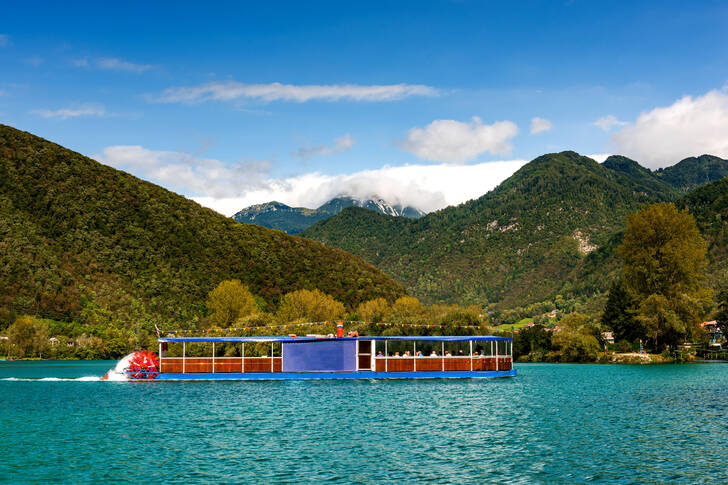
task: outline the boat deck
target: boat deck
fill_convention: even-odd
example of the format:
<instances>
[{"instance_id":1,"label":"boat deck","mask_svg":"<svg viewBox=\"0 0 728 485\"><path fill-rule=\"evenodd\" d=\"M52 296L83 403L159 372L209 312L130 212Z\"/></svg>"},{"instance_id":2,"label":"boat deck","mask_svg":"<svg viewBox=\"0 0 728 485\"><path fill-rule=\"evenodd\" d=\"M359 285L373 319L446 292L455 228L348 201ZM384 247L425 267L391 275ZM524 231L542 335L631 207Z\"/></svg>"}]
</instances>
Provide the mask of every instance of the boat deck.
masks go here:
<instances>
[{"instance_id":1,"label":"boat deck","mask_svg":"<svg viewBox=\"0 0 728 485\"><path fill-rule=\"evenodd\" d=\"M275 379L389 379L480 378L510 377L516 375L512 362L512 339L505 337L481 336L429 336L407 337L401 336L343 337L329 338L288 336L290 337L170 337L160 338L160 356L158 380L252 380ZM187 344L211 343L211 355L203 356L187 354ZM167 356L168 343L181 344L181 355ZM226 346L221 352L234 355L229 357L217 356L216 343ZM255 347L252 351L246 351L246 343ZM418 346L429 353L418 352Z\"/></svg>"}]
</instances>

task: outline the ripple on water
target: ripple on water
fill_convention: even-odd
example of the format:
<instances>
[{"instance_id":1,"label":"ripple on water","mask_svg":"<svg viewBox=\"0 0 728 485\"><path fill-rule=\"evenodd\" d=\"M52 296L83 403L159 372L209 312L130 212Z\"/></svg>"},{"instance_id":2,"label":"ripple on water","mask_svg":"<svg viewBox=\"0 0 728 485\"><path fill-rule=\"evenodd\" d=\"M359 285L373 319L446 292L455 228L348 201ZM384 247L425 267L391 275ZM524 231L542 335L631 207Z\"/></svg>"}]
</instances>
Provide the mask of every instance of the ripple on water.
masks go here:
<instances>
[{"instance_id":1,"label":"ripple on water","mask_svg":"<svg viewBox=\"0 0 728 485\"><path fill-rule=\"evenodd\" d=\"M110 363L74 363L68 364L24 363L22 367L0 362L0 471L0 482L46 482L153 481L211 483L228 482L381 482L385 481L550 483L579 482L627 483L702 482L728 482L725 461L728 424L723 411L728 408L728 365L648 366L520 365L517 378L504 380L356 381L184 382L118 383L72 380L93 374L102 375Z\"/></svg>"}]
</instances>

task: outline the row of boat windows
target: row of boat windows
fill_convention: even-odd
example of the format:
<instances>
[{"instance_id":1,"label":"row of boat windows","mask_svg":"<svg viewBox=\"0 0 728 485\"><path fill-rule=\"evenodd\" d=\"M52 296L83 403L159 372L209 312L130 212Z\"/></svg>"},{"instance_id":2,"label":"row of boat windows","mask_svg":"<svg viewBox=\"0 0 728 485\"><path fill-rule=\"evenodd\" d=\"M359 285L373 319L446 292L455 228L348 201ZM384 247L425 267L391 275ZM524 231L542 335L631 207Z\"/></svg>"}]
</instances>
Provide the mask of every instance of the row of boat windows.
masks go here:
<instances>
[{"instance_id":1,"label":"row of boat windows","mask_svg":"<svg viewBox=\"0 0 728 485\"><path fill-rule=\"evenodd\" d=\"M386 350L384 341L375 341L373 350L371 341L361 340L359 344L359 353L379 356L400 357L432 357L449 356L453 357L470 355L470 342L445 342L443 347L443 342L403 341L387 341ZM244 347L244 357L282 356L281 342L268 343L246 343ZM508 355L510 351L510 342L499 341L491 342L480 342L473 342L473 355L485 356L495 355L497 350L498 355ZM243 350L241 343L217 342L214 348L214 356L219 357L240 357ZM211 342L186 343L185 356L190 357L209 357L213 355L213 347ZM169 343L166 353L166 357L181 357L183 353L183 347L181 343Z\"/></svg>"},{"instance_id":2,"label":"row of boat windows","mask_svg":"<svg viewBox=\"0 0 728 485\"><path fill-rule=\"evenodd\" d=\"M420 351L417 351L414 355L414 357L437 357L438 358L443 356L433 351L427 355ZM396 358L401 357L413 357L413 354L406 350L403 354L398 353L400 352L389 353L388 357L392 357ZM461 351L454 355L448 351L446 351L443 357L470 357L470 354L467 354ZM473 351L472 357L489 356L489 354L481 353L477 351ZM384 357L383 351L379 351L376 355L376 357Z\"/></svg>"},{"instance_id":3,"label":"row of boat windows","mask_svg":"<svg viewBox=\"0 0 728 485\"><path fill-rule=\"evenodd\" d=\"M400 341L386 341L386 347L384 341L375 341L373 354L378 357L425 357L469 357L471 352L471 346L469 341L457 342ZM506 355L510 354L510 341L474 341L472 347L472 356L479 356ZM364 342L359 341L359 353L370 353Z\"/></svg>"}]
</instances>

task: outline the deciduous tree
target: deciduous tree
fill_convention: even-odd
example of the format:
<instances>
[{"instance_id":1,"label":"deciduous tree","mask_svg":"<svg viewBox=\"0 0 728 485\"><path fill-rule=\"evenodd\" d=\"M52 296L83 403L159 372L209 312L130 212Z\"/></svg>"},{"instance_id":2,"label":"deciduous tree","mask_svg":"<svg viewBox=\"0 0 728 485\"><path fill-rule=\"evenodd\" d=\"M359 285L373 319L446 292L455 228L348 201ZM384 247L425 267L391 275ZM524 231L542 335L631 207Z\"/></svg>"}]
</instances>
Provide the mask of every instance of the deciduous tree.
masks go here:
<instances>
[{"instance_id":1,"label":"deciduous tree","mask_svg":"<svg viewBox=\"0 0 728 485\"><path fill-rule=\"evenodd\" d=\"M44 351L49 347L48 331L47 326L41 322L30 316L21 316L12 324L7 329L8 342L12 353L18 357L42 357Z\"/></svg>"},{"instance_id":2,"label":"deciduous tree","mask_svg":"<svg viewBox=\"0 0 728 485\"><path fill-rule=\"evenodd\" d=\"M392 306L389 318L391 321L398 323L422 317L426 312L426 308L416 297L404 296L397 299Z\"/></svg>"},{"instance_id":3,"label":"deciduous tree","mask_svg":"<svg viewBox=\"0 0 728 485\"><path fill-rule=\"evenodd\" d=\"M624 260L623 281L626 289L635 299L636 320L643 324L657 351L666 345L675 344L695 328L710 301L711 291L703 287L706 259L706 243L699 232L694 219L687 211L679 211L672 203L660 203L651 205L628 216L625 235L619 251Z\"/></svg>"},{"instance_id":4,"label":"deciduous tree","mask_svg":"<svg viewBox=\"0 0 728 485\"><path fill-rule=\"evenodd\" d=\"M360 304L357 309L357 314L360 319L369 322L375 322L382 321L390 308L388 302L383 298L379 298L367 301Z\"/></svg>"},{"instance_id":5,"label":"deciduous tree","mask_svg":"<svg viewBox=\"0 0 728 485\"><path fill-rule=\"evenodd\" d=\"M258 311L254 297L247 287L238 280L227 280L222 282L208 294L207 307L213 312L210 318L211 323L219 327L228 327L237 320Z\"/></svg>"},{"instance_id":6,"label":"deciduous tree","mask_svg":"<svg viewBox=\"0 0 728 485\"><path fill-rule=\"evenodd\" d=\"M297 320L320 321L336 320L343 317L345 310L344 305L331 297L316 289L312 291L303 289L292 292L287 294L283 297L276 315L278 320L284 322L289 322Z\"/></svg>"},{"instance_id":7,"label":"deciduous tree","mask_svg":"<svg viewBox=\"0 0 728 485\"><path fill-rule=\"evenodd\" d=\"M596 360L600 348L599 341L596 335L599 333L598 329L591 321L588 316L577 313L572 313L563 318L560 323L561 330L554 334L552 341L553 346L559 351L560 360L566 362L583 362Z\"/></svg>"}]
</instances>

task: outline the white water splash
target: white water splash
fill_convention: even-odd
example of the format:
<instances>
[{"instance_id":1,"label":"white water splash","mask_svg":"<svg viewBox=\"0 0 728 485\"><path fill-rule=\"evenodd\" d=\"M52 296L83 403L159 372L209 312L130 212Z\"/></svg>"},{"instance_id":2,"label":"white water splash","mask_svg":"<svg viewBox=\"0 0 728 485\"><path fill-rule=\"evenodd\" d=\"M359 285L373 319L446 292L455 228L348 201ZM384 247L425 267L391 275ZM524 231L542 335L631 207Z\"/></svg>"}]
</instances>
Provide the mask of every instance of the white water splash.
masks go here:
<instances>
[{"instance_id":1,"label":"white water splash","mask_svg":"<svg viewBox=\"0 0 728 485\"><path fill-rule=\"evenodd\" d=\"M111 381L124 381L129 380L128 375L124 373L124 369L129 368L129 362L136 353L132 353L120 359L114 368L109 370L106 374L106 380Z\"/></svg>"}]
</instances>

